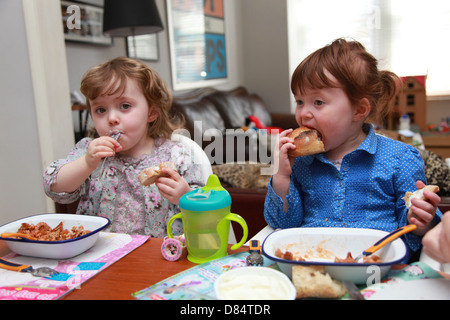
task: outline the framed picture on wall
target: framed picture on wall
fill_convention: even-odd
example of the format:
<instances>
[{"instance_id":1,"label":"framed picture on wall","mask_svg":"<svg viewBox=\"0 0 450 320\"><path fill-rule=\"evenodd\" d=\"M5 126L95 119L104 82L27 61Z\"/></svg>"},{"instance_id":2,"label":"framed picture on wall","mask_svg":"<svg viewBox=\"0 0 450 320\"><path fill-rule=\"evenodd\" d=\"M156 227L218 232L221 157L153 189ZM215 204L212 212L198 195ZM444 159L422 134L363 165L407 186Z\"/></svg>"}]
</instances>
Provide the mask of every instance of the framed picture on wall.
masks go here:
<instances>
[{"instance_id":1,"label":"framed picture on wall","mask_svg":"<svg viewBox=\"0 0 450 320\"><path fill-rule=\"evenodd\" d=\"M173 90L181 90L190 89L226 83L228 79L228 73L226 39L226 33L224 0L187 1L175 0L167 0L167 8Z\"/></svg>"},{"instance_id":2,"label":"framed picture on wall","mask_svg":"<svg viewBox=\"0 0 450 320\"><path fill-rule=\"evenodd\" d=\"M112 45L112 38L103 34L103 7L71 1L61 1L61 10L65 41L72 41L103 45Z\"/></svg>"},{"instance_id":3,"label":"framed picture on wall","mask_svg":"<svg viewBox=\"0 0 450 320\"><path fill-rule=\"evenodd\" d=\"M159 59L158 46L158 39L157 34L150 34L146 35L133 36L127 37L127 53L128 57L151 61L156 61Z\"/></svg>"}]
</instances>

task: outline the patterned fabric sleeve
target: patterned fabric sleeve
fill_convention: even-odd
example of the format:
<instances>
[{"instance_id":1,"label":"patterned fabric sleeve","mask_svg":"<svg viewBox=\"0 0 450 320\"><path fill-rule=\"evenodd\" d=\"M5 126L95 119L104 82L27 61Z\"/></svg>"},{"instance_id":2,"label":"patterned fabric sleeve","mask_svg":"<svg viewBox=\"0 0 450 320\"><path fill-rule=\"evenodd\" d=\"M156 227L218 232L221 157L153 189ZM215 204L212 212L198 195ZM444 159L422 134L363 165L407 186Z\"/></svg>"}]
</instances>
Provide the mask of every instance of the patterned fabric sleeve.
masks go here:
<instances>
[{"instance_id":1,"label":"patterned fabric sleeve","mask_svg":"<svg viewBox=\"0 0 450 320\"><path fill-rule=\"evenodd\" d=\"M171 157L176 165L179 173L188 183L192 189L204 186L201 175L200 164L196 164L194 161L194 157L190 150L184 146L176 144L175 147L172 148Z\"/></svg>"},{"instance_id":2,"label":"patterned fabric sleeve","mask_svg":"<svg viewBox=\"0 0 450 320\"><path fill-rule=\"evenodd\" d=\"M49 165L44 172L43 176L44 184L44 190L47 196L56 202L61 203L70 203L74 202L79 199L81 187L77 190L72 193L58 193L51 191L51 186L55 181L60 169L66 164L71 162L77 159L86 154L88 145L93 140L89 138L84 138L76 144L74 148L70 152L66 158L56 160Z\"/></svg>"}]
</instances>

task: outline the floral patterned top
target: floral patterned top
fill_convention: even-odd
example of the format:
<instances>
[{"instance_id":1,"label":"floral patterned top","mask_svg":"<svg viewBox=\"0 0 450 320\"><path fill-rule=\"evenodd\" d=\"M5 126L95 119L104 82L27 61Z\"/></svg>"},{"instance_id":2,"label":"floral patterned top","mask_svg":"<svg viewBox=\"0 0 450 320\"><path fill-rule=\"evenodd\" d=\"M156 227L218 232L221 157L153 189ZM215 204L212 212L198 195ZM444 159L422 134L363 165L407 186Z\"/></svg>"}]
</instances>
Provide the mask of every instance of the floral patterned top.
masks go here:
<instances>
[{"instance_id":1,"label":"floral patterned top","mask_svg":"<svg viewBox=\"0 0 450 320\"><path fill-rule=\"evenodd\" d=\"M56 160L48 166L44 173L44 185L45 193L56 202L63 203L71 203L80 199L76 214L95 215L110 218L111 224L107 231L120 233L149 235L153 237L163 237L167 235L166 227L169 219L175 214L179 212L178 206L172 204L160 195L155 185L145 186L141 185L138 178L139 173L146 168L157 165L164 161L172 161L176 166L179 173L193 189L203 186L200 168L194 161L190 150L179 143L160 138L155 139L155 143L152 153L136 158L118 155L103 159L88 179L74 193L56 193L51 191L51 186L56 180L57 175L61 167L86 154L91 138L85 138L78 142L65 159ZM182 222L178 219L173 223L172 230L175 236L183 233Z\"/></svg>"}]
</instances>

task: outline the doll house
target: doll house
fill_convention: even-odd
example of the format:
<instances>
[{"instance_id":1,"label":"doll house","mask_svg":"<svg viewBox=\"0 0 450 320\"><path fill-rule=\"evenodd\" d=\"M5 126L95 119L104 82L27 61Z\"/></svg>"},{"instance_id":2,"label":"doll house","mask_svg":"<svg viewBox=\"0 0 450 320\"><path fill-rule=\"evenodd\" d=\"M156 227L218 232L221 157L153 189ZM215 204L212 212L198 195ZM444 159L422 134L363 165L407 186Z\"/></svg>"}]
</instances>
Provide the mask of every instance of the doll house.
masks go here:
<instances>
[{"instance_id":1,"label":"doll house","mask_svg":"<svg viewBox=\"0 0 450 320\"><path fill-rule=\"evenodd\" d=\"M416 127L422 131L427 131L426 107L426 75L422 76L413 76L401 77L402 83L402 89L396 98L394 104L393 109L387 120L386 127L390 130L397 130L398 128L400 118L405 112L409 116L411 125Z\"/></svg>"}]
</instances>

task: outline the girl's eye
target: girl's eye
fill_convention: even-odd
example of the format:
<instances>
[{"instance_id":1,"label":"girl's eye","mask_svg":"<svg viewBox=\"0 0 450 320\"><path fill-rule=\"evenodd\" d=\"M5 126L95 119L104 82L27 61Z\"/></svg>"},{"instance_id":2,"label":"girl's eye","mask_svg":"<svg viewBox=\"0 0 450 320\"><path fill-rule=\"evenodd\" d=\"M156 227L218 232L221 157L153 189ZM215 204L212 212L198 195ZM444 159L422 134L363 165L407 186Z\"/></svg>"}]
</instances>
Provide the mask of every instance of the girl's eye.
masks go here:
<instances>
[{"instance_id":1,"label":"girl's eye","mask_svg":"<svg viewBox=\"0 0 450 320\"><path fill-rule=\"evenodd\" d=\"M106 112L106 109L102 107L99 107L95 109L95 113L98 114L102 114Z\"/></svg>"},{"instance_id":2,"label":"girl's eye","mask_svg":"<svg viewBox=\"0 0 450 320\"><path fill-rule=\"evenodd\" d=\"M315 100L314 104L315 102L315 105L320 106L324 104L325 103L321 100Z\"/></svg>"},{"instance_id":3,"label":"girl's eye","mask_svg":"<svg viewBox=\"0 0 450 320\"><path fill-rule=\"evenodd\" d=\"M297 105L298 106L300 107L303 106L303 104L304 104L302 100L298 100L296 101Z\"/></svg>"},{"instance_id":4,"label":"girl's eye","mask_svg":"<svg viewBox=\"0 0 450 320\"><path fill-rule=\"evenodd\" d=\"M127 109L131 108L131 105L126 103L122 103L124 104L121 104L120 108L124 110L129 110Z\"/></svg>"}]
</instances>

